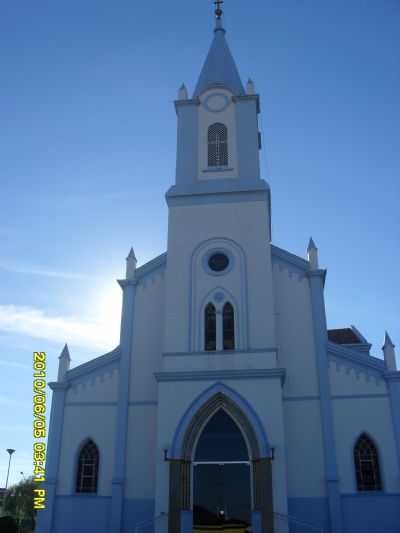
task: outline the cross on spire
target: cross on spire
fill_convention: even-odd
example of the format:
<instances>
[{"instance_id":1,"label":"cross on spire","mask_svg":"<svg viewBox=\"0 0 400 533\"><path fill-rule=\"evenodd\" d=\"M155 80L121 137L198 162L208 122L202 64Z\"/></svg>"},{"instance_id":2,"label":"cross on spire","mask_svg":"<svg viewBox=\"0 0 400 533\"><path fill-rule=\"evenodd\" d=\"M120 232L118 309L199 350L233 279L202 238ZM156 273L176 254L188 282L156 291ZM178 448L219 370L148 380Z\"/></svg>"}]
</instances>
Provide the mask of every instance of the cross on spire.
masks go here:
<instances>
[{"instance_id":1,"label":"cross on spire","mask_svg":"<svg viewBox=\"0 0 400 533\"><path fill-rule=\"evenodd\" d=\"M216 7L215 12L216 17L219 21L222 17L223 13L222 9L222 5L224 2L224 0L215 0L214 4L215 4Z\"/></svg>"}]
</instances>

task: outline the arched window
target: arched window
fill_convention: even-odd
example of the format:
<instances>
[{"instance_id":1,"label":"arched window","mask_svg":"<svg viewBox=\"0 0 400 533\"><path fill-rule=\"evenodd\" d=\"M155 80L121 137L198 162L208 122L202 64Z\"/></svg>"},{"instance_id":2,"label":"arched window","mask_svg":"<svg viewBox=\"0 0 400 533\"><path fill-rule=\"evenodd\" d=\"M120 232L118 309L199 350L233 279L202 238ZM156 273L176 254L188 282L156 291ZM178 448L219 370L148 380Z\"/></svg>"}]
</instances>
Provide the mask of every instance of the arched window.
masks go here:
<instances>
[{"instance_id":1,"label":"arched window","mask_svg":"<svg viewBox=\"0 0 400 533\"><path fill-rule=\"evenodd\" d=\"M228 166L228 133L227 128L224 124L220 123L215 123L209 127L208 132L208 166L213 167Z\"/></svg>"},{"instance_id":2,"label":"arched window","mask_svg":"<svg viewBox=\"0 0 400 533\"><path fill-rule=\"evenodd\" d=\"M205 309L205 322L204 320L205 328L205 351L216 351L216 312L215 308L213 304L209 303Z\"/></svg>"},{"instance_id":3,"label":"arched window","mask_svg":"<svg viewBox=\"0 0 400 533\"><path fill-rule=\"evenodd\" d=\"M380 470L378 455L376 447L372 440L366 434L362 434L359 438L354 449L354 458L357 482L357 487L359 491L378 491L382 490Z\"/></svg>"},{"instance_id":4,"label":"arched window","mask_svg":"<svg viewBox=\"0 0 400 533\"><path fill-rule=\"evenodd\" d=\"M80 493L96 493L97 491L99 460L99 453L96 444L90 439L82 448L79 455L78 464L76 486L76 491Z\"/></svg>"},{"instance_id":5,"label":"arched window","mask_svg":"<svg viewBox=\"0 0 400 533\"><path fill-rule=\"evenodd\" d=\"M233 306L229 303L225 303L223 310L223 350L234 350L235 348L234 311Z\"/></svg>"}]
</instances>

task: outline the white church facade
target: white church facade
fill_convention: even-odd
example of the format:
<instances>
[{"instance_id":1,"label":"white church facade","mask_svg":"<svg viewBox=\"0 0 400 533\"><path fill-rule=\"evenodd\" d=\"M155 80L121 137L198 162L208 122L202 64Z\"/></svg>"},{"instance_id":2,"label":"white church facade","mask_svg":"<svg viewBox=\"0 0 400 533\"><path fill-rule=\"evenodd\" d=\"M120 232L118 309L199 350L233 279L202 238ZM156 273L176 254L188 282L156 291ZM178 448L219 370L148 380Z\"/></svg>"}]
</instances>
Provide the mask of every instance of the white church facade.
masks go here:
<instances>
[{"instance_id":1,"label":"white church facade","mask_svg":"<svg viewBox=\"0 0 400 533\"><path fill-rule=\"evenodd\" d=\"M400 529L400 373L397 369L394 345L386 333L382 359L370 355L370 344L355 327L327 330L324 299L325 270L319 267L317 248L311 239L306 260L271 244L270 188L260 175L259 97L251 80L244 87L226 40L221 11L218 7L213 41L192 97L183 85L175 104L178 123L176 181L166 194L169 211L167 252L138 268L133 249L127 259L126 279L119 281L123 294L120 344L114 351L72 369L67 346L60 357L58 379L50 385L53 391L47 461L47 509L38 513L37 533L196 533L224 531L264 533L398 533Z\"/></svg>"}]
</instances>

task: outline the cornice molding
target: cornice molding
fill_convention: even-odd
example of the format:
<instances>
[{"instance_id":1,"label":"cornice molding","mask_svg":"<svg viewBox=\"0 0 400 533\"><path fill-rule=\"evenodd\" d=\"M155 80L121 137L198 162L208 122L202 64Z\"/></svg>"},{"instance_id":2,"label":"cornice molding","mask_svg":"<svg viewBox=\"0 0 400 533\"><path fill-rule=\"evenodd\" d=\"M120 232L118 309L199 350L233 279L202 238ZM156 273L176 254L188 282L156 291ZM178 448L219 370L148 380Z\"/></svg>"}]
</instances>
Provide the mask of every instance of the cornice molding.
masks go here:
<instances>
[{"instance_id":1,"label":"cornice molding","mask_svg":"<svg viewBox=\"0 0 400 533\"><path fill-rule=\"evenodd\" d=\"M254 369L232 370L195 371L179 372L159 372L154 374L154 375L157 382L191 381L210 381L223 380L246 379L253 379L257 378L262 379L273 379L280 378L282 386L285 380L286 372L284 368L278 368L274 369Z\"/></svg>"}]
</instances>

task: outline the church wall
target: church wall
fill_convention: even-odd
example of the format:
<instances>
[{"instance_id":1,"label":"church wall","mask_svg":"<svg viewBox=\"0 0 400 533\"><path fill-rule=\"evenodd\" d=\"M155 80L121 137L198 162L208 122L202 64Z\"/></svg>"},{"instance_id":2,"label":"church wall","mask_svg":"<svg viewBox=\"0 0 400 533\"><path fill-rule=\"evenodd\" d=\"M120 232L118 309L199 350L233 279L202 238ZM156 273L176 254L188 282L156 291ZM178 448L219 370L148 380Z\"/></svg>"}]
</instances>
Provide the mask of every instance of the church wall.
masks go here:
<instances>
[{"instance_id":1,"label":"church wall","mask_svg":"<svg viewBox=\"0 0 400 533\"><path fill-rule=\"evenodd\" d=\"M133 334L133 343L131 369L130 392L130 402L157 401L157 388L153 373L159 369L161 359L163 335L164 309L164 268L160 268L139 280L136 291Z\"/></svg>"},{"instance_id":2,"label":"church wall","mask_svg":"<svg viewBox=\"0 0 400 533\"><path fill-rule=\"evenodd\" d=\"M305 399L307 400L284 401L284 412L286 443L286 454L288 478L288 498L323 498L326 494L325 486L323 446L321 428L319 399Z\"/></svg>"},{"instance_id":3,"label":"church wall","mask_svg":"<svg viewBox=\"0 0 400 533\"><path fill-rule=\"evenodd\" d=\"M100 454L98 492L98 496L111 496L111 482L112 478L115 434L116 405L99 404L99 406L80 403L75 406L71 405L65 406L62 442L60 457L57 493L59 495L68 495L75 494L75 479L78 455L81 445L89 438L93 440L98 447ZM85 498L85 495L75 495L76 498Z\"/></svg>"},{"instance_id":4,"label":"church wall","mask_svg":"<svg viewBox=\"0 0 400 533\"><path fill-rule=\"evenodd\" d=\"M225 239L234 241L234 247L241 249L246 272L251 272L251 276L246 276L244 271L240 272L236 270L240 265L235 265L231 271L221 276L206 275L199 261L193 276L196 280L196 296L199 307L205 297L213 288L226 287L233 295L238 302L245 302L248 310L245 317L241 317L245 322L248 349L271 347L275 345L275 334L271 293L273 294L270 272L270 256L268 248L267 209L266 202L243 202L236 203L220 203L170 208L169 223L168 263L166 296L165 352L188 352L191 347L191 318L192 262L192 255L199 246L210 240L210 248L220 235ZM234 279L239 274L242 278L239 284L234 284ZM201 313L198 307L194 312Z\"/></svg>"},{"instance_id":5,"label":"church wall","mask_svg":"<svg viewBox=\"0 0 400 533\"><path fill-rule=\"evenodd\" d=\"M275 305L277 336L279 349L278 356L278 365L287 369L287 376L285 381L284 392L284 397L313 396L318 395L318 385L311 304L309 283L305 273L293 266L274 260L273 265L273 273L275 297Z\"/></svg>"},{"instance_id":6,"label":"church wall","mask_svg":"<svg viewBox=\"0 0 400 533\"><path fill-rule=\"evenodd\" d=\"M386 397L372 397L366 398L358 398L332 399L334 416L338 467L342 493L352 493L357 492L354 466L353 449L356 442L361 433L366 432L374 441L378 449L383 488L384 493L400 492L399 467L397 459L390 405L390 400Z\"/></svg>"},{"instance_id":7,"label":"church wall","mask_svg":"<svg viewBox=\"0 0 400 533\"><path fill-rule=\"evenodd\" d=\"M153 403L141 404L131 405L129 409L127 454L127 471L126 498L138 500L150 500L154 501L155 485L156 430L157 424L157 404Z\"/></svg>"},{"instance_id":8,"label":"church wall","mask_svg":"<svg viewBox=\"0 0 400 533\"><path fill-rule=\"evenodd\" d=\"M86 375L84 375L73 381L66 393L66 403L89 402L117 402L118 378L118 368L117 363L109 366L99 368Z\"/></svg>"},{"instance_id":9,"label":"church wall","mask_svg":"<svg viewBox=\"0 0 400 533\"><path fill-rule=\"evenodd\" d=\"M367 367L356 366L349 361L342 359L331 357L329 363L330 381L331 393L333 396L338 395L348 395L350 396L376 394L388 394L388 389L386 383L381 374L374 370Z\"/></svg>"}]
</instances>

